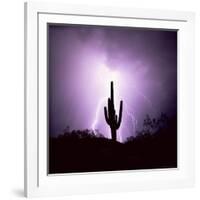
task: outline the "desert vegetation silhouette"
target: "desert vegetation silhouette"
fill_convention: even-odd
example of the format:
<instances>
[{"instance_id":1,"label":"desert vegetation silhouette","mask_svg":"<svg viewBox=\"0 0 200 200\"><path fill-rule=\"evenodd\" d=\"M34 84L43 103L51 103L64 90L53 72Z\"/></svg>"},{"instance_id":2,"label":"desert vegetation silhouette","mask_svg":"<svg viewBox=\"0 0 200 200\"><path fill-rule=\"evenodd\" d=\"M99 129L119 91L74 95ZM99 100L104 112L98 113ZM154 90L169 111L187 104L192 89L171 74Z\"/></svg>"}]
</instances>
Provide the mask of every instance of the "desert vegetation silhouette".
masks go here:
<instances>
[{"instance_id":1,"label":"desert vegetation silhouette","mask_svg":"<svg viewBox=\"0 0 200 200\"><path fill-rule=\"evenodd\" d=\"M111 80L110 87L110 96L108 99L108 107L104 107L105 120L110 127L111 133L111 139L104 137L105 134L95 130L86 129L84 130L70 130L69 126L59 135L56 137L49 137L49 142L48 146L49 150L49 173L63 173L82 172L109 171L122 170L145 169L168 168L177 168L177 116L172 117L168 117L165 113L161 113L157 118L153 118L148 113L143 120L142 126L139 130L132 132L131 136L122 142L117 141L117 133L122 121L123 103L122 99L120 102L119 115L117 116L114 103L114 84Z\"/></svg>"},{"instance_id":2,"label":"desert vegetation silhouette","mask_svg":"<svg viewBox=\"0 0 200 200\"><path fill-rule=\"evenodd\" d=\"M49 173L62 173L81 172L108 171L123 170L144 169L167 168L177 168L177 118L168 118L165 114L161 113L160 117L156 119L147 115L143 121L143 128L137 131L137 135L128 137L123 143L106 138L102 133L87 129L83 130L70 130L69 126L65 129L63 133L56 137L49 137Z\"/></svg>"},{"instance_id":3,"label":"desert vegetation silhouette","mask_svg":"<svg viewBox=\"0 0 200 200\"><path fill-rule=\"evenodd\" d=\"M116 115L116 111L114 105L114 94L113 81L111 81L110 85L110 89L111 95L109 99L108 97L108 110L105 106L104 109L104 113L105 119L107 123L110 127L111 131L111 136L113 141L116 141L117 137L117 129L119 129L122 119L123 102L121 99L120 103L119 116Z\"/></svg>"}]
</instances>

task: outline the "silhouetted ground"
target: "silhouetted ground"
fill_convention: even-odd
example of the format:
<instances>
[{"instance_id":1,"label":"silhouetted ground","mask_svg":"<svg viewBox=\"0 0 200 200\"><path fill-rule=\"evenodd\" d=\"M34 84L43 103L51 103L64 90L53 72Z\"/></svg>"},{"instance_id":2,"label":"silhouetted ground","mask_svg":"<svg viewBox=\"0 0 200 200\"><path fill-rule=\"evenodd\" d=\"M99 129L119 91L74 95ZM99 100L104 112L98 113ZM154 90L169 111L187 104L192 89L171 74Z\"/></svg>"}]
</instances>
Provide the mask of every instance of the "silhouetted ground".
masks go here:
<instances>
[{"instance_id":1,"label":"silhouetted ground","mask_svg":"<svg viewBox=\"0 0 200 200\"><path fill-rule=\"evenodd\" d=\"M123 143L115 142L109 139L104 138L101 136L96 136L88 130L80 131L72 131L72 132L63 134L56 138L49 138L49 173L58 173L81 172L108 171L121 170L144 169L169 168L177 168L177 134L176 123L172 123L168 128L159 129L156 133L152 134L148 132L139 133L139 135L135 138L129 138L127 142Z\"/></svg>"}]
</instances>

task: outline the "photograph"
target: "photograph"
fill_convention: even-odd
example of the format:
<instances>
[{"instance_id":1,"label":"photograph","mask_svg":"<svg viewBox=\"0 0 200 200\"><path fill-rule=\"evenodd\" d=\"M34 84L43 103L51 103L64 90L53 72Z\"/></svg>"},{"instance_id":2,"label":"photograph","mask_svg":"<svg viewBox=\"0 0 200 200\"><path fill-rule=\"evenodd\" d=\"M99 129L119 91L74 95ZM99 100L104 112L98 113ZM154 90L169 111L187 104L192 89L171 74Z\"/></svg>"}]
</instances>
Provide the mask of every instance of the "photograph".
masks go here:
<instances>
[{"instance_id":1,"label":"photograph","mask_svg":"<svg viewBox=\"0 0 200 200\"><path fill-rule=\"evenodd\" d=\"M126 26L48 23L47 28L47 114L48 121L47 126L48 133L47 150L48 174L103 172L131 170L145 170L178 168L178 141L178 98L177 79L178 73L177 60L177 30Z\"/></svg>"}]
</instances>

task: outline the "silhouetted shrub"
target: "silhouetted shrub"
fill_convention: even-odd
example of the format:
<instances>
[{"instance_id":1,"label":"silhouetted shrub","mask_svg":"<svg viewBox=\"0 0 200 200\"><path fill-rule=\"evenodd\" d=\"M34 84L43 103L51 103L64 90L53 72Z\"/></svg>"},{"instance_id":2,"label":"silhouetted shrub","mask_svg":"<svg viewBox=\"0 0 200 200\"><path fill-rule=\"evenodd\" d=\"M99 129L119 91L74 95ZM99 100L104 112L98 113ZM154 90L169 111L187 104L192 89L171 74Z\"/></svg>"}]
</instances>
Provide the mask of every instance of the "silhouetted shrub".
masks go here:
<instances>
[{"instance_id":1,"label":"silhouetted shrub","mask_svg":"<svg viewBox=\"0 0 200 200\"><path fill-rule=\"evenodd\" d=\"M152 119L148 115L144 120L144 127L140 132L139 130L136 137L130 136L125 143L120 143L106 138L97 130L93 131L88 129L84 130L70 130L69 127L65 129L64 133L55 138L49 138L49 173L57 173L80 172L103 171L123 170L140 169L170 168L177 168L177 119L173 118L169 119L163 112L158 119Z\"/></svg>"}]
</instances>

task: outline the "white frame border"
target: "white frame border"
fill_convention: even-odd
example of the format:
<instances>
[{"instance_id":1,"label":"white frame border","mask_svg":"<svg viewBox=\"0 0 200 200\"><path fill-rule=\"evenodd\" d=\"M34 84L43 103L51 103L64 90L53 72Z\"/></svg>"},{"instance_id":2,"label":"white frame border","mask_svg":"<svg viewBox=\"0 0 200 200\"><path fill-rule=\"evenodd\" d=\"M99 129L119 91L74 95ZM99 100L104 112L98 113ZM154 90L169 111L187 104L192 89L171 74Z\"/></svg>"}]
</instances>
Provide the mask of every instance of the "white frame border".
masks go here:
<instances>
[{"instance_id":1,"label":"white frame border","mask_svg":"<svg viewBox=\"0 0 200 200\"><path fill-rule=\"evenodd\" d=\"M138 9L115 7L103 7L75 6L63 4L43 3L25 3L25 196L48 196L74 194L84 194L102 192L129 191L145 189L151 189L192 186L194 182L194 14L190 12L178 12ZM46 68L41 66L46 66L46 32L45 22L62 22L62 19L64 24L66 20L75 23L85 23L106 25L113 25L117 20L122 21L127 25L131 25L134 21L134 26L138 27L179 29L179 44L178 49L179 53L178 64L178 100L178 108L179 120L178 124L179 130L179 137L181 131L181 138L179 142L179 152L178 169L164 170L142 170L119 172L115 173L107 172L102 172L98 173L58 176L47 176L47 167L44 161L46 156L46 139L45 134L38 134L46 131L45 120L46 85ZM91 18L95 18L95 22L90 20Z\"/></svg>"}]
</instances>

